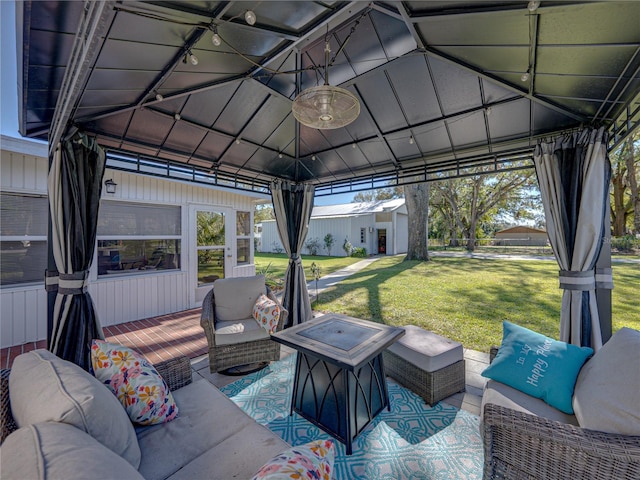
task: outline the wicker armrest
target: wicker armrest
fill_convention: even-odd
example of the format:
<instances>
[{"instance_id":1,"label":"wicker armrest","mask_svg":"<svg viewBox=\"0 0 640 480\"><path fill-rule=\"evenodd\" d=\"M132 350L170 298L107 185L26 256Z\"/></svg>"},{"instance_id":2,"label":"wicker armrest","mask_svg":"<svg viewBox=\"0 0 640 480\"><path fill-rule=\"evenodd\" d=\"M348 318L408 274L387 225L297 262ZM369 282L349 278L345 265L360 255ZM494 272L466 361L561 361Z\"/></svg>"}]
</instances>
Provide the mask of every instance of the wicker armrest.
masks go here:
<instances>
[{"instance_id":1,"label":"wicker armrest","mask_svg":"<svg viewBox=\"0 0 640 480\"><path fill-rule=\"evenodd\" d=\"M588 430L539 417L492 404L486 404L483 416L485 465L484 470L484 479L502 478L517 479L544 479L591 478L619 480L640 478L640 437L615 434Z\"/></svg>"},{"instance_id":2,"label":"wicker armrest","mask_svg":"<svg viewBox=\"0 0 640 480\"><path fill-rule=\"evenodd\" d=\"M0 372L0 443L4 442L4 439L17 428L11 411L9 393L9 379L10 369L2 369Z\"/></svg>"},{"instance_id":3,"label":"wicker armrest","mask_svg":"<svg viewBox=\"0 0 640 480\"><path fill-rule=\"evenodd\" d=\"M192 383L192 372L190 360L187 356L180 356L154 364L154 367L167 383L171 391L174 391L182 387Z\"/></svg>"}]
</instances>

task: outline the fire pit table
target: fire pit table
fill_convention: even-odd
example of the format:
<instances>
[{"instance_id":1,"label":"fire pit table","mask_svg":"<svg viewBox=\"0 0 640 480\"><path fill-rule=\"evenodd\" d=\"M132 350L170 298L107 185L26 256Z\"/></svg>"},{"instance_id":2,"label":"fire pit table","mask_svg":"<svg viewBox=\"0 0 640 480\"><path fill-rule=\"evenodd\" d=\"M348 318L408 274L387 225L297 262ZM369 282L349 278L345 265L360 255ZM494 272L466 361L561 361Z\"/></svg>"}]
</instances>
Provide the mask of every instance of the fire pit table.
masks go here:
<instances>
[{"instance_id":1,"label":"fire pit table","mask_svg":"<svg viewBox=\"0 0 640 480\"><path fill-rule=\"evenodd\" d=\"M326 314L309 321L273 334L271 339L298 350L294 379L291 413L295 412L345 444L347 456L352 454L352 442L385 407L390 407L382 354L385 349L404 334L403 329L337 314Z\"/></svg>"}]
</instances>

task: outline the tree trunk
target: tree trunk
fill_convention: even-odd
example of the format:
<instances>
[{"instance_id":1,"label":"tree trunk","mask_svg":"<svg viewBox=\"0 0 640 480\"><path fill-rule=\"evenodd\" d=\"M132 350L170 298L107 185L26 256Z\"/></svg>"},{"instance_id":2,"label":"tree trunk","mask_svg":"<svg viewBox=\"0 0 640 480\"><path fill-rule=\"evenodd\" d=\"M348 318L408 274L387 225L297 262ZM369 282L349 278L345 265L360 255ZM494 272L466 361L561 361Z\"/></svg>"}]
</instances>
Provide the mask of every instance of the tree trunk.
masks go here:
<instances>
[{"instance_id":1,"label":"tree trunk","mask_svg":"<svg viewBox=\"0 0 640 480\"><path fill-rule=\"evenodd\" d=\"M476 178L473 183L471 205L469 223L469 228L467 246L467 252L474 252L475 248L476 235L476 231L478 216L478 201L480 182L482 182L481 178Z\"/></svg>"},{"instance_id":2,"label":"tree trunk","mask_svg":"<svg viewBox=\"0 0 640 480\"><path fill-rule=\"evenodd\" d=\"M613 173L611 181L613 188L613 201L611 205L612 236L616 237L623 236L625 232L626 214L626 208L624 202L625 183L624 178L625 169L618 165L619 168Z\"/></svg>"},{"instance_id":3,"label":"tree trunk","mask_svg":"<svg viewBox=\"0 0 640 480\"><path fill-rule=\"evenodd\" d=\"M425 261L429 260L428 251L428 218L429 196L429 183L424 183L404 186L405 198L408 216L408 251L405 260L414 260Z\"/></svg>"},{"instance_id":4,"label":"tree trunk","mask_svg":"<svg viewBox=\"0 0 640 480\"><path fill-rule=\"evenodd\" d=\"M627 139L628 145L628 149L626 159L627 177L631 195L630 202L633 209L634 216L633 229L634 234L640 234L640 197L638 189L638 184L636 176L635 154L634 143L634 137L632 136Z\"/></svg>"}]
</instances>

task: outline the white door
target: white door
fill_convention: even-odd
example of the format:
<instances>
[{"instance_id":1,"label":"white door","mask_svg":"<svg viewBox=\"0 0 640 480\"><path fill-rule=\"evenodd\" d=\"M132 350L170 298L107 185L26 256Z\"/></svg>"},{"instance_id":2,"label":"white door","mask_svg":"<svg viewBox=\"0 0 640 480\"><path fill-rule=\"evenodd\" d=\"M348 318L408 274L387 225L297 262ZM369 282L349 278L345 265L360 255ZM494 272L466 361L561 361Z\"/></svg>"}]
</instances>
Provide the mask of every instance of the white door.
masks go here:
<instances>
[{"instance_id":1,"label":"white door","mask_svg":"<svg viewBox=\"0 0 640 480\"><path fill-rule=\"evenodd\" d=\"M195 251L195 255L191 256L191 280L193 295L193 305L200 305L215 280L225 277L231 270L233 263L232 235L233 231L233 210L217 207L209 207L195 206L191 208L190 222L193 241L191 252Z\"/></svg>"}]
</instances>

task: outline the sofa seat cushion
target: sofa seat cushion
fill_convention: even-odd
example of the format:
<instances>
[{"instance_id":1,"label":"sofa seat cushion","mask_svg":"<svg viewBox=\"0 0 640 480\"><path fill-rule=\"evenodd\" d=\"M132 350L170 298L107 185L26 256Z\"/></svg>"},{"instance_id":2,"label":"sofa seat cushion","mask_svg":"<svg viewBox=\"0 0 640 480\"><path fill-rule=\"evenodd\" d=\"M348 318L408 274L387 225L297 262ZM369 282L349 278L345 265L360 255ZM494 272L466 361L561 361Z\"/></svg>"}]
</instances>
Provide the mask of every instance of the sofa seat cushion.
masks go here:
<instances>
[{"instance_id":1,"label":"sofa seat cushion","mask_svg":"<svg viewBox=\"0 0 640 480\"><path fill-rule=\"evenodd\" d=\"M138 428L138 440L142 454L139 472L148 480L171 478L184 478L190 480L197 478L250 478L268 459L289 446L265 427L257 423L214 386L203 379L172 392L180 413L176 419L165 424Z\"/></svg>"},{"instance_id":2,"label":"sofa seat cushion","mask_svg":"<svg viewBox=\"0 0 640 480\"><path fill-rule=\"evenodd\" d=\"M18 356L14 361L9 378L10 398L13 416L18 427L44 422L60 422L69 424L87 433L108 448L125 459L136 469L139 465L141 456L134 428L126 412L113 393L98 380L75 364L61 359L50 352L42 349L29 352Z\"/></svg>"},{"instance_id":3,"label":"sofa seat cushion","mask_svg":"<svg viewBox=\"0 0 640 480\"><path fill-rule=\"evenodd\" d=\"M579 426L575 416L564 413L548 404L542 400L528 395L519 390L494 380L489 380L486 384L484 390L481 407L481 417L484 412L484 406L487 404L493 404L509 408L518 411L555 421L576 426Z\"/></svg>"},{"instance_id":4,"label":"sofa seat cushion","mask_svg":"<svg viewBox=\"0 0 640 480\"><path fill-rule=\"evenodd\" d=\"M610 339L581 370L576 383L573 401L575 414L581 427L593 430L627 435L640 436L640 331L622 327Z\"/></svg>"},{"instance_id":5,"label":"sofa seat cushion","mask_svg":"<svg viewBox=\"0 0 640 480\"><path fill-rule=\"evenodd\" d=\"M266 294L265 275L258 275L249 277L226 278L217 280L213 283L213 290L215 298L215 316L217 321L231 321L248 319L252 318L253 307L260 295L261 294Z\"/></svg>"},{"instance_id":6,"label":"sofa seat cushion","mask_svg":"<svg viewBox=\"0 0 640 480\"><path fill-rule=\"evenodd\" d=\"M68 424L55 422L44 422L23 427L9 435L0 449L3 480L47 480L51 479L82 480L89 478L98 478L108 480L134 480L143 478L132 465L83 431Z\"/></svg>"},{"instance_id":7,"label":"sofa seat cushion","mask_svg":"<svg viewBox=\"0 0 640 480\"><path fill-rule=\"evenodd\" d=\"M215 339L217 345L228 345L266 339L270 338L269 333L263 328L251 317L246 319L231 321L222 321L216 322Z\"/></svg>"}]
</instances>

